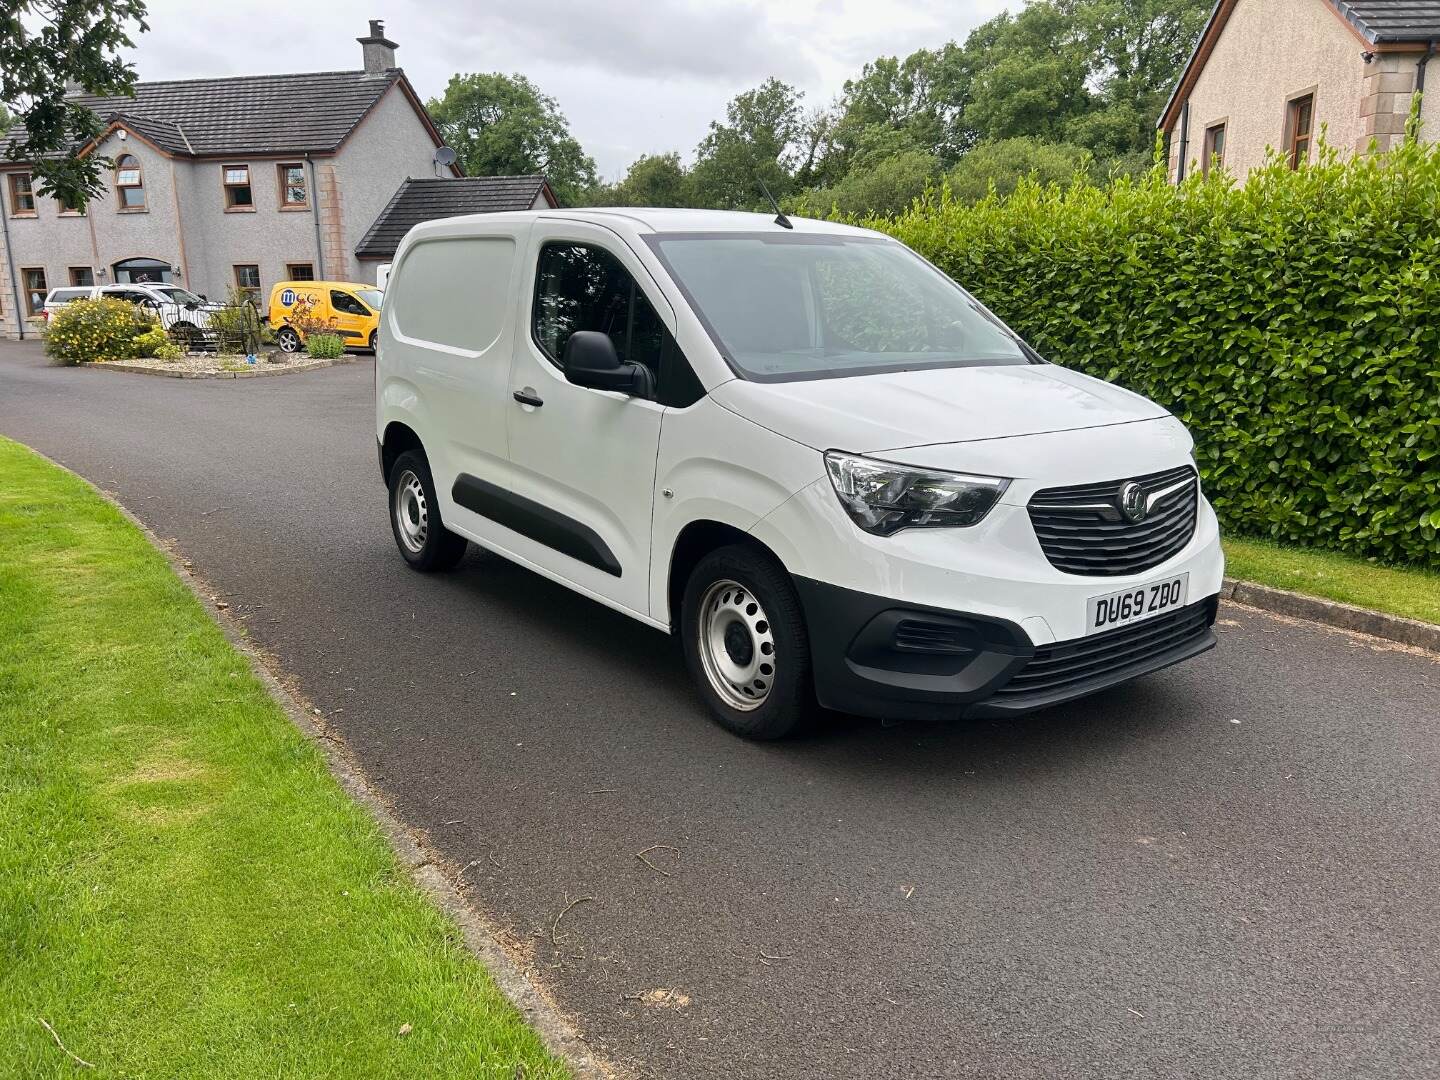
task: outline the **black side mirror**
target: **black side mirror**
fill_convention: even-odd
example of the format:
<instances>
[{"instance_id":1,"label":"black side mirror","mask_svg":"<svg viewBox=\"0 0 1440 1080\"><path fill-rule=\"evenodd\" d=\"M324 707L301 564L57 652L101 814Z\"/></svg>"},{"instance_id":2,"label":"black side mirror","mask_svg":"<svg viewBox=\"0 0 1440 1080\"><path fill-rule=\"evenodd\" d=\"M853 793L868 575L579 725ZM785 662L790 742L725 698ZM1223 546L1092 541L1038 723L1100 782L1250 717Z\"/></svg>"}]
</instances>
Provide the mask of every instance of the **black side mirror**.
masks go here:
<instances>
[{"instance_id":1,"label":"black side mirror","mask_svg":"<svg viewBox=\"0 0 1440 1080\"><path fill-rule=\"evenodd\" d=\"M614 391L642 398L654 398L654 379L649 369L639 364L621 362L612 341L606 334L596 331L576 331L567 339L562 360L562 367L567 380L576 385L596 389Z\"/></svg>"}]
</instances>

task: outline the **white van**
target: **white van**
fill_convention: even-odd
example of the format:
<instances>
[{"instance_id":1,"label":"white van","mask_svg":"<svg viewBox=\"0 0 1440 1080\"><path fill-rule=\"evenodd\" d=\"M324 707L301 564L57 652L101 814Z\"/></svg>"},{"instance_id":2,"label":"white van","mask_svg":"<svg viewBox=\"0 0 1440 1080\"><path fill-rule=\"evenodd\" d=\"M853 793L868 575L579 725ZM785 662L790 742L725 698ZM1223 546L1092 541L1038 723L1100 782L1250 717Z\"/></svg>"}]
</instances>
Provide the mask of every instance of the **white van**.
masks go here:
<instances>
[{"instance_id":1,"label":"white van","mask_svg":"<svg viewBox=\"0 0 1440 1080\"><path fill-rule=\"evenodd\" d=\"M210 323L210 314L223 307L171 283L128 283L97 286L78 286L58 287L51 290L45 300L43 315L47 322L60 309L73 301L105 298L125 300L138 305L156 317L167 332L181 333L207 329Z\"/></svg>"},{"instance_id":2,"label":"white van","mask_svg":"<svg viewBox=\"0 0 1440 1080\"><path fill-rule=\"evenodd\" d=\"M1224 564L1215 515L1200 491L1190 435L1167 410L1129 391L1046 362L963 289L900 243L874 232L816 221L723 212L628 209L487 214L429 222L413 228L398 249L381 316L377 365L377 438L399 552L420 571L455 567L470 540L683 641L688 666L712 715L736 734L765 740L790 734L821 707L882 718L1013 716L1092 693L1210 650Z\"/></svg>"}]
</instances>

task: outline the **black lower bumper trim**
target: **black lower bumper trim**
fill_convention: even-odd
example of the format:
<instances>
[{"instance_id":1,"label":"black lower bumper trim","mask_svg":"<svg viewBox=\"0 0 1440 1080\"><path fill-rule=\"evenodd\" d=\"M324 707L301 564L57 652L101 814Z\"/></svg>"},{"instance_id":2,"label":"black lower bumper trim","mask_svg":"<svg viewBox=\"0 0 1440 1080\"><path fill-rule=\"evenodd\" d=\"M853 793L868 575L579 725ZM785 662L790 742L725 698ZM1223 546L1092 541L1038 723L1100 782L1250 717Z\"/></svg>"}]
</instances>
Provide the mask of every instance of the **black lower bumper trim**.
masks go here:
<instances>
[{"instance_id":1,"label":"black lower bumper trim","mask_svg":"<svg viewBox=\"0 0 1440 1080\"><path fill-rule=\"evenodd\" d=\"M1185 609L1105 634L1036 648L1019 625L1005 620L898 602L802 578L796 579L810 635L817 697L822 705L837 711L882 718L1012 717L1079 698L1196 656L1216 646L1213 629L1219 598L1211 597Z\"/></svg>"}]
</instances>

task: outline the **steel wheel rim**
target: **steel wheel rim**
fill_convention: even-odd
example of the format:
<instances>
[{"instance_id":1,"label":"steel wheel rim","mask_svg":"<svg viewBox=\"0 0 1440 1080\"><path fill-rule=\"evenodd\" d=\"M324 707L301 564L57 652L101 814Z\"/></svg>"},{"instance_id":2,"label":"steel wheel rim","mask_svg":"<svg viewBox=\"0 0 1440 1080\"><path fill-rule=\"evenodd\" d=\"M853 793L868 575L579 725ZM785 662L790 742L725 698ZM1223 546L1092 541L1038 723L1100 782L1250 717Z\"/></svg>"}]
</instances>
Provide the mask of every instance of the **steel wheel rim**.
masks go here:
<instances>
[{"instance_id":1,"label":"steel wheel rim","mask_svg":"<svg viewBox=\"0 0 1440 1080\"><path fill-rule=\"evenodd\" d=\"M392 512L400 539L408 551L417 555L423 551L428 535L428 504L423 486L418 476L413 471L406 469L401 475L397 483L392 501Z\"/></svg>"},{"instance_id":2,"label":"steel wheel rim","mask_svg":"<svg viewBox=\"0 0 1440 1080\"><path fill-rule=\"evenodd\" d=\"M751 712L764 704L773 688L776 662L773 629L764 608L749 589L732 580L726 579L714 583L707 589L699 606L698 647L703 669L711 687L727 706L738 711Z\"/></svg>"}]
</instances>

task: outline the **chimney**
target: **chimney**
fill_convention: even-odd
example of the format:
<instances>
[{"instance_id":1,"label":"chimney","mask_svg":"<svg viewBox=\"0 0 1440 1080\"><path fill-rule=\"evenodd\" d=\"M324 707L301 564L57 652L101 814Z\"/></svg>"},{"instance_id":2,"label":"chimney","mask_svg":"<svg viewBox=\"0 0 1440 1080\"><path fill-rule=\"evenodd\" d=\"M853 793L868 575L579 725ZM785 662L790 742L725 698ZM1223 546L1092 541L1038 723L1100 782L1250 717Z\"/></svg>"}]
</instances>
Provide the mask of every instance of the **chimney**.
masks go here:
<instances>
[{"instance_id":1,"label":"chimney","mask_svg":"<svg viewBox=\"0 0 1440 1080\"><path fill-rule=\"evenodd\" d=\"M355 39L363 46L364 69L367 73L378 74L397 67L395 52L397 44L385 37L383 20L373 19L369 21L369 36Z\"/></svg>"}]
</instances>

